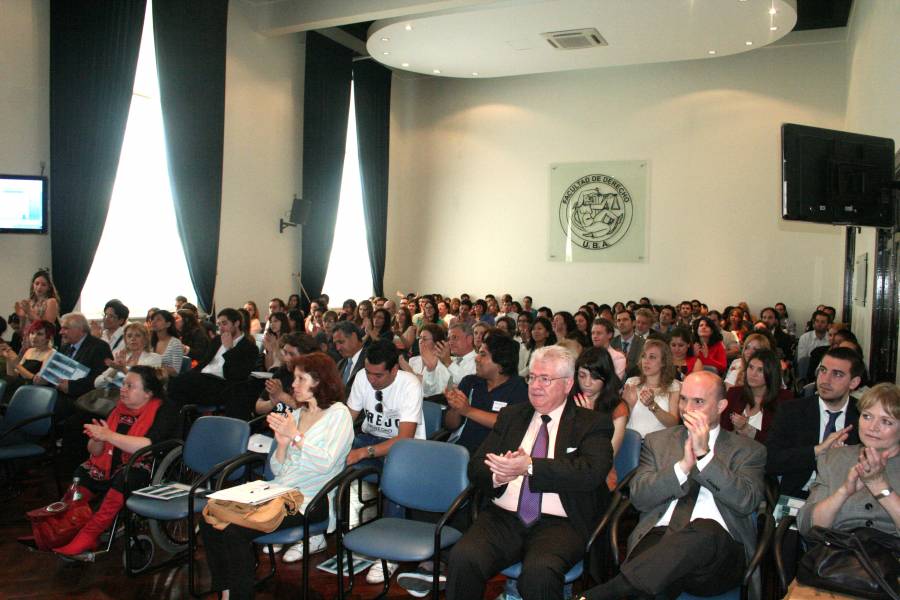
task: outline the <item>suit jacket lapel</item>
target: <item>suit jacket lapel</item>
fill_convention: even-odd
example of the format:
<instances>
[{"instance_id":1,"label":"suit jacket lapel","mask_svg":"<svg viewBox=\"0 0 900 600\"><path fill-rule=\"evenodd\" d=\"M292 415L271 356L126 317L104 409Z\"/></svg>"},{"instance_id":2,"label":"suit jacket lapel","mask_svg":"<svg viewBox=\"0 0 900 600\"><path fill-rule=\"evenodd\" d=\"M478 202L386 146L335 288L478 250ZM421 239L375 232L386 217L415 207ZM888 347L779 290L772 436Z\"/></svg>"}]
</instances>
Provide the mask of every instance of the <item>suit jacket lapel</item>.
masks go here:
<instances>
[{"instance_id":1,"label":"suit jacket lapel","mask_svg":"<svg viewBox=\"0 0 900 600\"><path fill-rule=\"evenodd\" d=\"M529 403L528 409L522 411L520 418L511 423L506 440L508 447L507 449L513 451L520 447L534 413L534 410Z\"/></svg>"}]
</instances>

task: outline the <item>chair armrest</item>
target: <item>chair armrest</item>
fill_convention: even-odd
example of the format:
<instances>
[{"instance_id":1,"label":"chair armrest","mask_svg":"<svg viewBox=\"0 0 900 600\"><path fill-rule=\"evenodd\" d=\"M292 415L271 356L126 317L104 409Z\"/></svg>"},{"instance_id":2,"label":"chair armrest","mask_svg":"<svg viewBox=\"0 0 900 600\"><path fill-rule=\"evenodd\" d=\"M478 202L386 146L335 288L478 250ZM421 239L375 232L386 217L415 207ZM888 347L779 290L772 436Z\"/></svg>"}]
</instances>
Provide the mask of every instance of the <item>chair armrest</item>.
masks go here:
<instances>
[{"instance_id":1,"label":"chair armrest","mask_svg":"<svg viewBox=\"0 0 900 600\"><path fill-rule=\"evenodd\" d=\"M194 499L199 488L207 483L217 474L234 462L237 459L233 458L221 462L215 465L193 482L189 491L188 497L189 513L193 514ZM238 456L238 458L248 455L257 455L259 453L247 452Z\"/></svg>"},{"instance_id":2,"label":"chair armrest","mask_svg":"<svg viewBox=\"0 0 900 600\"><path fill-rule=\"evenodd\" d=\"M764 520L763 531L757 542L757 547L746 569L743 581L743 586L748 586L753 574L759 567L762 560L772 543L775 531L774 517L769 509L761 504L758 514L758 518Z\"/></svg>"},{"instance_id":3,"label":"chair armrest","mask_svg":"<svg viewBox=\"0 0 900 600\"><path fill-rule=\"evenodd\" d=\"M615 512L618 507L619 503L623 501L623 496L616 491L612 496L610 503L593 531L586 545L585 554L589 554L591 549L597 538L606 528L610 523Z\"/></svg>"},{"instance_id":4,"label":"chair armrest","mask_svg":"<svg viewBox=\"0 0 900 600\"><path fill-rule=\"evenodd\" d=\"M773 548L774 558L782 593L786 593L788 585L786 569L784 562L783 547L785 534L796 521L796 516L785 515L779 523L775 532L773 544Z\"/></svg>"},{"instance_id":5,"label":"chair armrest","mask_svg":"<svg viewBox=\"0 0 900 600\"><path fill-rule=\"evenodd\" d=\"M618 527L622 516L627 509L632 506L629 497L623 495L620 500L617 507L614 512L610 522L610 545L611 555L614 565L618 567L620 564L618 536Z\"/></svg>"},{"instance_id":6,"label":"chair armrest","mask_svg":"<svg viewBox=\"0 0 900 600\"><path fill-rule=\"evenodd\" d=\"M328 502L328 494L337 489L349 475L356 471L352 466L348 466L325 484L307 505L306 514L309 514L316 510L322 502ZM309 519L304 519L304 539L309 539L309 530L311 523ZM338 517L336 513L336 522L338 521Z\"/></svg>"},{"instance_id":7,"label":"chair armrest","mask_svg":"<svg viewBox=\"0 0 900 600\"><path fill-rule=\"evenodd\" d=\"M349 508L349 498L347 494L352 482L374 474L377 479L377 484L380 488L380 483L381 471L375 467L367 467L359 469L351 467L354 472L345 475L340 484L338 492L338 497L336 517L339 529L344 525L348 525L345 518L344 509L345 505Z\"/></svg>"},{"instance_id":8,"label":"chair armrest","mask_svg":"<svg viewBox=\"0 0 900 600\"><path fill-rule=\"evenodd\" d=\"M141 448L132 454L129 460L126 464L123 474L123 487L126 492L126 497L130 492L128 481L130 472L134 464L148 454L167 451L179 446L183 446L183 441L176 439L171 439L155 443Z\"/></svg>"},{"instance_id":9,"label":"chair armrest","mask_svg":"<svg viewBox=\"0 0 900 600\"><path fill-rule=\"evenodd\" d=\"M449 522L461 507L475 495L476 488L471 484L456 497L447 510L440 518L436 525L435 533L436 539L439 539L440 532L447 522Z\"/></svg>"},{"instance_id":10,"label":"chair armrest","mask_svg":"<svg viewBox=\"0 0 900 600\"><path fill-rule=\"evenodd\" d=\"M48 418L53 418L54 414L55 413L50 412L37 415L21 420L0 435L0 441L9 434L22 428L32 423Z\"/></svg>"},{"instance_id":11,"label":"chair armrest","mask_svg":"<svg viewBox=\"0 0 900 600\"><path fill-rule=\"evenodd\" d=\"M257 462L264 464L269 455L252 452L247 452L231 460L228 464L224 466L215 486L216 491L221 490L224 484L237 469Z\"/></svg>"}]
</instances>

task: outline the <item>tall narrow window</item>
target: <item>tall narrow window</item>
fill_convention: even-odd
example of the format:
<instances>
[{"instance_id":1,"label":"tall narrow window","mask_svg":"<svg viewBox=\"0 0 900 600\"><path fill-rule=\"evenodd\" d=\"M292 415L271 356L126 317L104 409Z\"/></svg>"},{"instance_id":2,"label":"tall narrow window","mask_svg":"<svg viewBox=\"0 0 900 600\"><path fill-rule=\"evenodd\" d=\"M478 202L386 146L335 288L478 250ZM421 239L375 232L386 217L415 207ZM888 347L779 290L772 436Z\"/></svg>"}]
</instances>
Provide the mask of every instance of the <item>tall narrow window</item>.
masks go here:
<instances>
[{"instance_id":1,"label":"tall narrow window","mask_svg":"<svg viewBox=\"0 0 900 600\"><path fill-rule=\"evenodd\" d=\"M184 295L194 304L196 299L177 228L168 172L154 42L151 2L147 2L146 12L133 93L119 164L108 215L91 270L81 294L81 310L90 317L99 316L108 299L117 298L130 308L133 316L139 316L152 307L168 308L173 306L175 295Z\"/></svg>"},{"instance_id":2,"label":"tall narrow window","mask_svg":"<svg viewBox=\"0 0 900 600\"><path fill-rule=\"evenodd\" d=\"M346 144L339 204L333 244L323 289L329 296L334 304L340 304L343 300L351 298L358 300L371 297L373 290L364 217L357 142L357 134L353 91L352 84Z\"/></svg>"}]
</instances>

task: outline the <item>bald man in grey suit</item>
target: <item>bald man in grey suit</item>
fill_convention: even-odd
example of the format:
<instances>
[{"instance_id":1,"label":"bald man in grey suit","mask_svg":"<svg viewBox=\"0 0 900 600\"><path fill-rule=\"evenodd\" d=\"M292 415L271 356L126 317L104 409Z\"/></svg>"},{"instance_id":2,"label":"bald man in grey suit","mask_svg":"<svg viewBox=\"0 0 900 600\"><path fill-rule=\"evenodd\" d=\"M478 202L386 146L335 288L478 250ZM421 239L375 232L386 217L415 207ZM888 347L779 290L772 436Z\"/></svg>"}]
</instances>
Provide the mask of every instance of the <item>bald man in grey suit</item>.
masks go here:
<instances>
[{"instance_id":1,"label":"bald man in grey suit","mask_svg":"<svg viewBox=\"0 0 900 600\"><path fill-rule=\"evenodd\" d=\"M765 447L755 441L719 428L719 414L727 407L722 380L710 371L689 374L683 383L681 402L684 424L653 433L645 437L638 468L630 485L630 500L641 513L640 521L628 541L629 552L618 577L583 594L585 600L599 600L662 595L673 599L685 591L699 595L717 595L739 585L745 568L756 548L756 526L752 515L764 496ZM751 597L759 598L759 583L757 579L751 587Z\"/></svg>"}]
</instances>

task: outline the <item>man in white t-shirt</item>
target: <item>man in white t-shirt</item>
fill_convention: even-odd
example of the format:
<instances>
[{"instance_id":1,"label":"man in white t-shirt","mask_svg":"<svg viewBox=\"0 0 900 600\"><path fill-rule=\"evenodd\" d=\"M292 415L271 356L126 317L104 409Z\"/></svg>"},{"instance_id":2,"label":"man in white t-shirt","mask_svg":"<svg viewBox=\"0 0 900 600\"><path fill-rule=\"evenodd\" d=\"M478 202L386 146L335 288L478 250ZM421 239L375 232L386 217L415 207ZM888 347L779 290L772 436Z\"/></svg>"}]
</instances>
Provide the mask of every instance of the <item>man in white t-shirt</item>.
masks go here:
<instances>
[{"instance_id":1,"label":"man in white t-shirt","mask_svg":"<svg viewBox=\"0 0 900 600\"><path fill-rule=\"evenodd\" d=\"M345 462L350 465L381 467L391 447L397 440L405 438L425 439L422 387L416 376L398 369L398 353L392 342L387 340L378 340L369 344L365 360L365 377L356 377L346 404L355 420L362 412L363 416L361 432L356 434L352 448ZM376 561L366 578L368 583L382 583L385 576L381 561ZM405 517L403 508L386 499L383 514L387 517ZM396 563L388 563L389 574L398 568Z\"/></svg>"}]
</instances>

